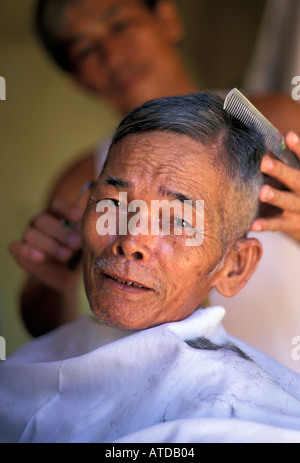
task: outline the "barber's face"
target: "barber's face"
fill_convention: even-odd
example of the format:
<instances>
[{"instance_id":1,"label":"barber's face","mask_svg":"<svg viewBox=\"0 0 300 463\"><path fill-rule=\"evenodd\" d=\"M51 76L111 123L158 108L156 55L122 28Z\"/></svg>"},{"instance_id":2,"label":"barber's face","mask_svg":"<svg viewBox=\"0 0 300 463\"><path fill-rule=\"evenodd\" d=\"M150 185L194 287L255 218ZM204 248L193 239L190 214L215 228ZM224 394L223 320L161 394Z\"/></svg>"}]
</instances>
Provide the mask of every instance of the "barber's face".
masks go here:
<instances>
[{"instance_id":1,"label":"barber's face","mask_svg":"<svg viewBox=\"0 0 300 463\"><path fill-rule=\"evenodd\" d=\"M135 107L151 99L176 94L176 85L173 81L179 65L177 53L174 46L174 42L179 40L179 29L173 26L172 15L161 17L160 13L151 11L138 0L82 0L73 5L66 13L64 27L65 35L64 40L70 43L69 54L74 65L76 78L85 86L106 99L118 109L121 113L125 114Z\"/></svg>"},{"instance_id":2,"label":"barber's face","mask_svg":"<svg viewBox=\"0 0 300 463\"><path fill-rule=\"evenodd\" d=\"M92 193L83 221L84 255L84 271L86 291L92 309L98 318L112 325L127 329L142 329L171 321L176 321L187 317L204 301L213 285L218 272L213 271L222 259L221 245L219 240L220 228L217 211L219 204L218 188L215 171L208 161L208 149L184 136L160 132L156 133L128 136L112 148L107 164ZM172 202L176 197L180 202L185 198L205 201L204 241L202 245L191 247L186 245L190 238L185 234L182 221L171 216L170 233L151 234L150 222L153 200ZM127 206L135 200L142 200L148 207L149 234L120 234L118 225L115 234L99 235L98 221L105 212L95 211L99 201L110 200L115 204L119 222L123 213L119 207L120 193L127 193ZM128 221L133 220L135 214L128 212ZM195 222L195 213L191 217Z\"/></svg>"}]
</instances>

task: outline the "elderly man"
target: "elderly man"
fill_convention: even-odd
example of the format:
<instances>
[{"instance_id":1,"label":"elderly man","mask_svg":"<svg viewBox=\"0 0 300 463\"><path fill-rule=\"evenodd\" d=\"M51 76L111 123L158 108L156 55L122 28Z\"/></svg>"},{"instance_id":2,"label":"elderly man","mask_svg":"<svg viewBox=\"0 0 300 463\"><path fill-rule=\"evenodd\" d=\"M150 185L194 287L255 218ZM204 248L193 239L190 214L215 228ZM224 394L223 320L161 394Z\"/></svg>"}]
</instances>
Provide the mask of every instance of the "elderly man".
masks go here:
<instances>
[{"instance_id":1,"label":"elderly man","mask_svg":"<svg viewBox=\"0 0 300 463\"><path fill-rule=\"evenodd\" d=\"M85 286L91 308L96 317L83 317L25 346L0 367L0 438L6 442L232 442L300 442L300 381L298 375L227 335L220 324L225 311L220 307L202 308L203 302L213 287L228 298L239 291L253 274L261 256L261 244L246 235L257 212L261 182L260 163L265 147L261 136L228 115L222 108L222 100L212 94L203 93L151 101L138 108L122 121L115 134L105 166L91 193L82 224Z\"/></svg>"},{"instance_id":2,"label":"elderly man","mask_svg":"<svg viewBox=\"0 0 300 463\"><path fill-rule=\"evenodd\" d=\"M90 91L98 98L104 99L124 117L132 108L154 98L185 94L196 91L196 87L183 64L177 45L183 38L184 27L174 2L169 0L37 0L37 24L41 40L56 63L68 73L68 77ZM79 209L75 201L82 186L98 177L106 157L109 140L102 141L97 148L71 166L57 181L51 193L51 198L45 210L31 221L21 240L11 244L11 252L29 277L21 298L21 312L27 328L35 336L45 333L78 316L78 299L75 289L80 287L81 279L80 267L69 269L69 261L81 246L80 227L69 229L62 227L61 218L80 222L87 195L82 198ZM229 307L242 306L244 310L228 310L227 329L299 371L299 366L290 359L290 340L299 334L296 328L299 324L298 298L296 294L299 256L299 173L278 162L271 166L265 161L261 167L264 172L276 178L291 190L292 194L268 188L265 184L261 192L261 200L283 208L284 214L277 217L257 219L253 224L253 230L278 230L284 232L288 237L277 234L258 237L266 242L262 265L266 264L262 272L263 276L255 275L250 287L228 302ZM300 133L300 107L290 99L276 94L252 99L253 103L285 134L290 130ZM253 307L252 296L259 292L262 280L265 298ZM300 144L288 136L289 148L300 151ZM216 303L223 304L223 300L212 294ZM278 312L274 314L274 303L278 303ZM292 261L296 272L290 272ZM275 265L280 258L282 266ZM271 334L276 332L276 338Z\"/></svg>"}]
</instances>

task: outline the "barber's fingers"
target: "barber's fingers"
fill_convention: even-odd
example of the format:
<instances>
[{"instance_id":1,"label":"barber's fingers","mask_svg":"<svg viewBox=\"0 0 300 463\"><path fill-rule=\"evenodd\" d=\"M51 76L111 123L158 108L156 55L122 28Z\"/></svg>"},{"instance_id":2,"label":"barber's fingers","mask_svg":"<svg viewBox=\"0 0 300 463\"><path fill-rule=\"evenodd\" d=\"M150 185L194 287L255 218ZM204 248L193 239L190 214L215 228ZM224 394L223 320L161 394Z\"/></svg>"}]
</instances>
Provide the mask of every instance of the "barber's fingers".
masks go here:
<instances>
[{"instance_id":1,"label":"barber's fingers","mask_svg":"<svg viewBox=\"0 0 300 463\"><path fill-rule=\"evenodd\" d=\"M253 231L279 231L285 233L292 238L300 242L300 225L299 214L289 213L284 212L284 213L275 216L271 218L265 219L258 219L253 222L251 229Z\"/></svg>"},{"instance_id":2,"label":"barber's fingers","mask_svg":"<svg viewBox=\"0 0 300 463\"><path fill-rule=\"evenodd\" d=\"M67 262L71 258L72 254L72 250L62 245L52 238L36 228L29 227L31 228L27 229L24 235L23 240L26 244L28 244L44 253L48 256L56 259L61 262Z\"/></svg>"},{"instance_id":3,"label":"barber's fingers","mask_svg":"<svg viewBox=\"0 0 300 463\"><path fill-rule=\"evenodd\" d=\"M22 262L26 261L31 262L38 264L43 263L46 259L46 254L40 250L35 247L23 242L17 241L13 241L9 246L9 251L16 259L22 266Z\"/></svg>"},{"instance_id":4,"label":"barber's fingers","mask_svg":"<svg viewBox=\"0 0 300 463\"><path fill-rule=\"evenodd\" d=\"M78 271L70 271L67 266L54 260L48 259L46 255L27 243L15 241L11 243L9 248L12 255L23 269L39 281L49 287L57 291L65 291L68 287L73 286L79 275L80 267L78 267Z\"/></svg>"},{"instance_id":5,"label":"barber's fingers","mask_svg":"<svg viewBox=\"0 0 300 463\"><path fill-rule=\"evenodd\" d=\"M265 156L262 162L261 168L262 172L274 178L284 185L290 190L299 195L300 195L300 169L295 169L291 167L287 166L280 161L272 158L268 156ZM293 132L289 132L286 138L287 144L290 149L300 158L300 142L298 136Z\"/></svg>"},{"instance_id":6,"label":"barber's fingers","mask_svg":"<svg viewBox=\"0 0 300 463\"><path fill-rule=\"evenodd\" d=\"M74 252L81 248L81 242L80 221L84 212L74 204L60 198L56 198L50 204L46 212L42 213L33 220L23 236L23 243L29 246L24 246L23 251L27 255L27 259L35 260L39 256L39 252L46 256L63 263L67 262L72 256ZM73 225L70 227L63 226L66 221Z\"/></svg>"},{"instance_id":7,"label":"barber's fingers","mask_svg":"<svg viewBox=\"0 0 300 463\"><path fill-rule=\"evenodd\" d=\"M32 228L36 228L46 235L55 240L62 245L74 250L78 250L81 246L81 235L79 231L75 228L71 229L63 225L62 221L56 218L48 213L44 213L37 217L32 223Z\"/></svg>"},{"instance_id":8,"label":"barber's fingers","mask_svg":"<svg viewBox=\"0 0 300 463\"><path fill-rule=\"evenodd\" d=\"M80 222L82 218L84 211L75 204L61 198L55 198L51 203L48 208L48 212L55 215L56 217L70 221L76 223Z\"/></svg>"},{"instance_id":9,"label":"barber's fingers","mask_svg":"<svg viewBox=\"0 0 300 463\"><path fill-rule=\"evenodd\" d=\"M300 220L300 196L292 192L278 190L267 185L264 185L261 190L259 198L263 202L279 208L285 211L294 213L299 214L299 222Z\"/></svg>"},{"instance_id":10,"label":"barber's fingers","mask_svg":"<svg viewBox=\"0 0 300 463\"><path fill-rule=\"evenodd\" d=\"M263 173L277 180L284 185L290 190L299 195L300 195L300 170L297 170L291 167L287 166L280 161L272 158L268 156L265 156L262 162L261 169Z\"/></svg>"},{"instance_id":11,"label":"barber's fingers","mask_svg":"<svg viewBox=\"0 0 300 463\"><path fill-rule=\"evenodd\" d=\"M286 142L289 149L291 149L298 157L300 161L300 138L295 132L291 131L286 135Z\"/></svg>"}]
</instances>

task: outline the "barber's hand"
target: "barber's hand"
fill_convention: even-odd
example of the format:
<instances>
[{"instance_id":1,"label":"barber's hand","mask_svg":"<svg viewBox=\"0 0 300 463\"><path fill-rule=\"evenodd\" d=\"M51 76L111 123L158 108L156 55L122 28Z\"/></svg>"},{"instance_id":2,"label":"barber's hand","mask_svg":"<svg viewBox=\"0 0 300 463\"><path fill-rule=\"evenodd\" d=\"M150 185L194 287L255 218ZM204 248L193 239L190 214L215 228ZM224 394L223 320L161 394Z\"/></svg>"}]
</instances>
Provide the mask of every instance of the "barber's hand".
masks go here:
<instances>
[{"instance_id":1,"label":"barber's hand","mask_svg":"<svg viewBox=\"0 0 300 463\"><path fill-rule=\"evenodd\" d=\"M63 292L67 290L77 282L80 274L80 267L79 263L71 265L70 264L81 250L81 239L80 222L84 212L74 203L70 203L62 199L55 198L45 212L35 218L29 227L25 232L22 241L15 241L10 244L10 251L20 265L36 279L53 290ZM69 227L64 224L73 223L73 227Z\"/></svg>"},{"instance_id":2,"label":"barber's hand","mask_svg":"<svg viewBox=\"0 0 300 463\"><path fill-rule=\"evenodd\" d=\"M263 186L260 193L260 198L261 202L280 208L282 212L270 218L260 218L254 221L251 228L252 231L278 231L283 232L300 243L300 171L287 166L280 161L266 156L262 163L262 172L277 180L286 187L290 191L283 191L273 188L268 185ZM289 132L286 138L287 146L298 155L300 160L300 141L298 136L293 132Z\"/></svg>"}]
</instances>

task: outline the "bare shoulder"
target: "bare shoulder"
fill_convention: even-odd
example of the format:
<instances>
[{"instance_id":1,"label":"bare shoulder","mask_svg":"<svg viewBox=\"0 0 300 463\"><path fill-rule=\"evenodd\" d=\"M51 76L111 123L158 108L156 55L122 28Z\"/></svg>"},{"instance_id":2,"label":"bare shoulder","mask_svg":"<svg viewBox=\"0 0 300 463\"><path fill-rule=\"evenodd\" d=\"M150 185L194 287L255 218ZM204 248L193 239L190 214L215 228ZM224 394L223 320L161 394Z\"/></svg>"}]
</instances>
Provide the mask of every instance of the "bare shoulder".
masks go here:
<instances>
[{"instance_id":1,"label":"bare shoulder","mask_svg":"<svg viewBox=\"0 0 300 463\"><path fill-rule=\"evenodd\" d=\"M258 96L248 97L254 105L284 134L291 130L300 134L300 105L287 95L281 93L269 94Z\"/></svg>"},{"instance_id":2,"label":"bare shoulder","mask_svg":"<svg viewBox=\"0 0 300 463\"><path fill-rule=\"evenodd\" d=\"M82 187L86 182L95 180L95 153L92 149L77 158L75 162L69 165L61 174L55 184L51 192L50 197L50 201L55 197L59 197L65 199L69 201L74 201Z\"/></svg>"}]
</instances>

